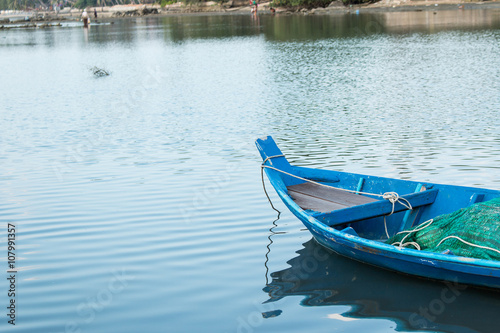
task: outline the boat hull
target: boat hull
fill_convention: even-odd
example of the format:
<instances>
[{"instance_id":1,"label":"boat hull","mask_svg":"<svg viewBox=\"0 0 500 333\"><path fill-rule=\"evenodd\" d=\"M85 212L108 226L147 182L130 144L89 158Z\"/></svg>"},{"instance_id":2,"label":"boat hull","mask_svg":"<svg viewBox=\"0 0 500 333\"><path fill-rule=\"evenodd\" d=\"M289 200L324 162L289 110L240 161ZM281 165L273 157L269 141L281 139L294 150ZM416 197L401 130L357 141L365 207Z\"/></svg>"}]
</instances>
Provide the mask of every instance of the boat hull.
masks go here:
<instances>
[{"instance_id":1,"label":"boat hull","mask_svg":"<svg viewBox=\"0 0 500 333\"><path fill-rule=\"evenodd\" d=\"M287 191L287 185L296 183L290 177L286 178L279 172L273 169L265 168L266 172L270 181L280 198L289 209L308 229L319 244L341 255L361 262L397 272L432 279L497 289L500 288L500 262L491 260L478 259L411 249L387 244L381 241L361 237L355 233L349 233L327 225L316 218L314 212L303 210L291 197ZM441 191L439 200L444 200L454 195L458 198L453 202L462 200L459 195L465 198L473 197L472 193L476 193L479 189L446 185L433 184L432 186ZM280 156L281 152L278 148L273 146L271 137L256 141L265 163L269 163L265 156ZM320 172L323 181L328 181L329 176L334 175L322 170L317 171L300 168L301 173L281 159L272 165L291 173L299 174ZM481 189L481 195L489 199L500 196L500 191ZM430 212L435 213L431 208Z\"/></svg>"}]
</instances>

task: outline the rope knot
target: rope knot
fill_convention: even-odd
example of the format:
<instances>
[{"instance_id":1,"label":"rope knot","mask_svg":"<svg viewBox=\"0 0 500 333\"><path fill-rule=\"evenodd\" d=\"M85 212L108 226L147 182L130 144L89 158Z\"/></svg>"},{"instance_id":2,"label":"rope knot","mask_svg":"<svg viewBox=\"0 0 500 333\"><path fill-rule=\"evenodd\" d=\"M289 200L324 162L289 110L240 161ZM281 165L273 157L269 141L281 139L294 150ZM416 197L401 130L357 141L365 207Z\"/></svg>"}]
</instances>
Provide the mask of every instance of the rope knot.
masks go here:
<instances>
[{"instance_id":1,"label":"rope knot","mask_svg":"<svg viewBox=\"0 0 500 333\"><path fill-rule=\"evenodd\" d=\"M394 192L386 192L382 195L383 199L384 199L388 200L392 205L392 209L390 213L386 215L389 216L393 214L395 209L395 203L398 202L405 207L410 210L413 210L412 206L408 200L399 196L398 193ZM389 234L387 228L386 216L384 214L384 225L386 234L389 239Z\"/></svg>"},{"instance_id":2,"label":"rope knot","mask_svg":"<svg viewBox=\"0 0 500 333\"><path fill-rule=\"evenodd\" d=\"M393 204L399 200L399 196L398 193L394 192L386 192L382 195L383 199L389 200L392 204Z\"/></svg>"},{"instance_id":3,"label":"rope knot","mask_svg":"<svg viewBox=\"0 0 500 333\"><path fill-rule=\"evenodd\" d=\"M389 215L393 214L394 212L395 203L398 202L405 207L410 210L414 210L413 209L410 203L407 199L401 197L395 192L386 192L382 195L383 199L389 200L390 203L391 201L392 207L392 211Z\"/></svg>"}]
</instances>

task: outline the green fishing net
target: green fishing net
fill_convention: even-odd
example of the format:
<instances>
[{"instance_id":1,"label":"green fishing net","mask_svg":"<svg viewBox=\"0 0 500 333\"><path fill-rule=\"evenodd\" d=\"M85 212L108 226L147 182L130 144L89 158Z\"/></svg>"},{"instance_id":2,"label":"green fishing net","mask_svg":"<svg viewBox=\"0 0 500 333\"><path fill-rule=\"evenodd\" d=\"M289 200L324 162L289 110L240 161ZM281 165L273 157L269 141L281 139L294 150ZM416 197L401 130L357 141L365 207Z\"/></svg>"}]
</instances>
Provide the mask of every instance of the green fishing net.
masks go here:
<instances>
[{"instance_id":1,"label":"green fishing net","mask_svg":"<svg viewBox=\"0 0 500 333\"><path fill-rule=\"evenodd\" d=\"M425 251L443 253L447 253L467 257L492 260L500 260L500 197L486 202L477 203L449 214L440 215L432 220L426 221L415 227L410 232L406 231L397 234L386 241L389 244L393 244L398 246L400 242L403 242L403 246L409 248L419 248Z\"/></svg>"}]
</instances>

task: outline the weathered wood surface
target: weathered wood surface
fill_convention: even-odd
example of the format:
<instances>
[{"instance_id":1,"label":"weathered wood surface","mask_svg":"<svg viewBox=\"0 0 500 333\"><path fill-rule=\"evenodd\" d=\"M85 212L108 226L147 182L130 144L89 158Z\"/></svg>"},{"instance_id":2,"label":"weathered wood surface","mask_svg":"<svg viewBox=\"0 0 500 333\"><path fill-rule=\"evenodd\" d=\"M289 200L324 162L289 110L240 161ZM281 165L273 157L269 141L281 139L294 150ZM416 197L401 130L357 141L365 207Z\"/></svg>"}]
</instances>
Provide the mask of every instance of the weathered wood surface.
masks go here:
<instances>
[{"instance_id":1,"label":"weathered wood surface","mask_svg":"<svg viewBox=\"0 0 500 333\"><path fill-rule=\"evenodd\" d=\"M329 188L311 183L304 183L287 187L289 194L300 207L307 210L313 210L319 212L331 212L331 211L373 202L378 200L368 197L348 192L333 188Z\"/></svg>"}]
</instances>

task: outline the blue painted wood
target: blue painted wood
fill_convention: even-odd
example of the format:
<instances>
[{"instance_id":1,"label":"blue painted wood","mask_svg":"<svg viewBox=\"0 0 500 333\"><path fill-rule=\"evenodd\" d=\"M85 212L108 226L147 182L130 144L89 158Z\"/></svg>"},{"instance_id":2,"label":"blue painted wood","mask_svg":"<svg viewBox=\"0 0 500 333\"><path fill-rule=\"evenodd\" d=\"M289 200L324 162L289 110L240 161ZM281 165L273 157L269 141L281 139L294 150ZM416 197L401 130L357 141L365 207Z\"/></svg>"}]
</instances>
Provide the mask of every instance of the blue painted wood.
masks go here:
<instances>
[{"instance_id":1,"label":"blue painted wood","mask_svg":"<svg viewBox=\"0 0 500 333\"><path fill-rule=\"evenodd\" d=\"M276 144L274 140L269 136L267 137L256 140L256 144L260 153L262 158L266 165L285 171L289 173L293 173L291 166L285 157L272 157L276 156L284 155L283 154ZM288 186L302 183L303 181L288 176L284 174L279 174L279 178L286 182ZM265 171L268 176L273 175L279 173L271 169L266 168Z\"/></svg>"},{"instance_id":2,"label":"blue painted wood","mask_svg":"<svg viewBox=\"0 0 500 333\"><path fill-rule=\"evenodd\" d=\"M488 260L461 257L450 254L436 253L392 246L378 240L385 238L382 218L373 218L372 215L387 211L387 202L376 202L363 205L373 205L369 214L358 206L347 208L341 214L333 212L329 215L318 214L313 211L306 211L297 205L287 193L286 186L297 185L297 180L272 170L266 170L269 180L284 203L297 218L305 225L320 244L344 256L379 267L417 276L493 288L500 288L500 262ZM478 201L486 201L500 197L500 191L470 187L426 183L427 190L415 193L417 182L343 172L294 167L283 158L273 161L275 166L279 165L294 174L298 174L302 177L319 175L322 182L334 184L335 187L352 190L356 190L360 178L364 178L363 192L380 194L393 191L404 197L418 198L430 203L418 207L417 224L442 214L450 213ZM280 152L271 136L257 141L257 146L263 159ZM366 220L360 220L341 230L330 227L336 221L328 221L327 217L336 218L343 217L346 221L356 216L361 219L363 214L368 216ZM395 230L401 226L404 218L403 213L396 213L387 218L388 229ZM326 221L320 221L317 217L322 217ZM434 194L434 199L426 197Z\"/></svg>"},{"instance_id":3,"label":"blue painted wood","mask_svg":"<svg viewBox=\"0 0 500 333\"><path fill-rule=\"evenodd\" d=\"M398 201L394 203L394 210L393 208L393 204L387 200L383 199L381 200L352 207L336 210L329 213L313 214L312 216L326 225L333 226L367 219L390 214L393 209L395 213L409 209ZM428 205L433 203L439 191L435 189L433 190L427 190L423 192L414 193L400 196L400 200L404 199L408 201L414 209L423 206Z\"/></svg>"},{"instance_id":4,"label":"blue painted wood","mask_svg":"<svg viewBox=\"0 0 500 333\"><path fill-rule=\"evenodd\" d=\"M263 160L267 160L265 164L268 165L273 166L279 169L289 172L291 171L291 167L289 163L285 157L278 157L269 159L270 157L283 155L283 154L274 141L269 135L268 137L256 140L256 144Z\"/></svg>"},{"instance_id":5,"label":"blue painted wood","mask_svg":"<svg viewBox=\"0 0 500 333\"><path fill-rule=\"evenodd\" d=\"M419 209L414 209L412 210L407 210L405 214L398 232L401 231L409 229L416 221L416 216L418 216ZM424 185L420 183L416 186L415 192L420 192L425 189ZM410 219L410 216L414 218Z\"/></svg>"},{"instance_id":6,"label":"blue painted wood","mask_svg":"<svg viewBox=\"0 0 500 333\"><path fill-rule=\"evenodd\" d=\"M484 194L482 194L474 193L472 197L471 196L470 205L480 202L482 202L484 198Z\"/></svg>"},{"instance_id":7,"label":"blue painted wood","mask_svg":"<svg viewBox=\"0 0 500 333\"><path fill-rule=\"evenodd\" d=\"M309 179L311 180L328 184L336 183L340 181L335 172L329 170L317 169L313 169L295 166L292 166L292 173L300 177Z\"/></svg>"},{"instance_id":8,"label":"blue painted wood","mask_svg":"<svg viewBox=\"0 0 500 333\"><path fill-rule=\"evenodd\" d=\"M358 235L355 230L351 227L350 226L345 228L340 232L347 234L354 235L354 236L358 236Z\"/></svg>"},{"instance_id":9,"label":"blue painted wood","mask_svg":"<svg viewBox=\"0 0 500 333\"><path fill-rule=\"evenodd\" d=\"M358 193L362 191L365 180L363 177L361 177L358 182L358 185L356 191Z\"/></svg>"}]
</instances>

